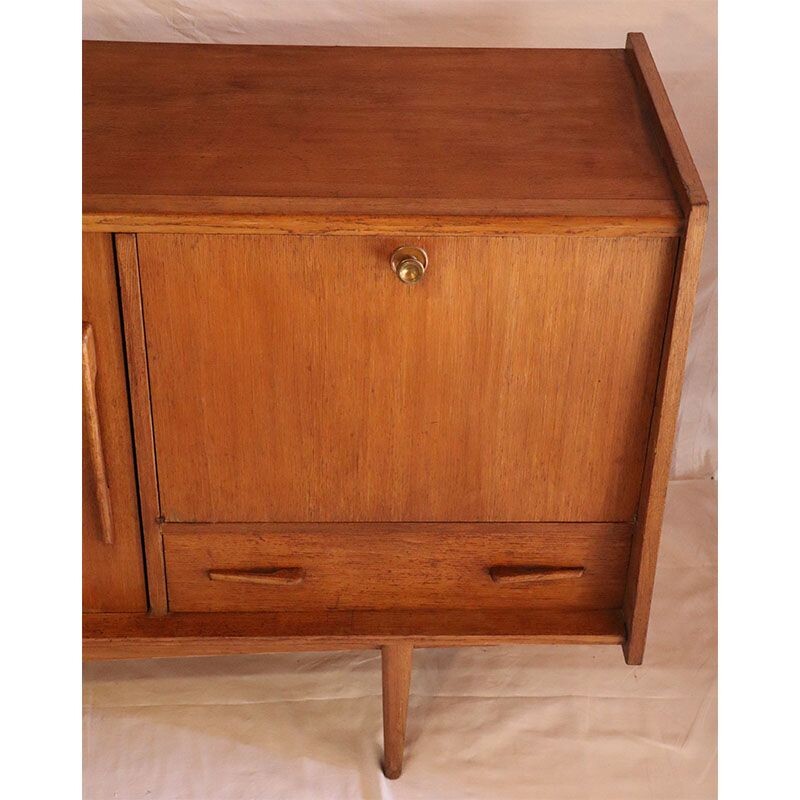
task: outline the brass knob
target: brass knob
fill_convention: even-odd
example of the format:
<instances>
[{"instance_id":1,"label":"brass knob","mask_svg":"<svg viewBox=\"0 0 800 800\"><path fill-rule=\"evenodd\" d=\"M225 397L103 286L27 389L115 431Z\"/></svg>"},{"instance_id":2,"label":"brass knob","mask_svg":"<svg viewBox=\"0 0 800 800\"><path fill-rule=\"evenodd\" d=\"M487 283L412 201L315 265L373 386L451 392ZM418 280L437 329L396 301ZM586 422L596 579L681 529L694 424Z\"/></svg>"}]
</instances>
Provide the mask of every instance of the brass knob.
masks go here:
<instances>
[{"instance_id":1,"label":"brass knob","mask_svg":"<svg viewBox=\"0 0 800 800\"><path fill-rule=\"evenodd\" d=\"M411 285L418 283L423 276L428 264L428 257L426 252L421 248L410 246L402 246L392 253L390 261L394 272L403 283Z\"/></svg>"}]
</instances>

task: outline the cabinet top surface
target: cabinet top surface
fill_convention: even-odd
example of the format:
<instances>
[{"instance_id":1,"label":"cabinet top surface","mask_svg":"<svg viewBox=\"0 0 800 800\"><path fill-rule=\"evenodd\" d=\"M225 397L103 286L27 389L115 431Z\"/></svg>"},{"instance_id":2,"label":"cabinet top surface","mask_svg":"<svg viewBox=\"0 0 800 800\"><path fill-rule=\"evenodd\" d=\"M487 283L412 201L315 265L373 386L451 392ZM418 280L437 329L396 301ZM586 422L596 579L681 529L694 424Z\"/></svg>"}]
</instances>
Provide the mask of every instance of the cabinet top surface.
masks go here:
<instances>
[{"instance_id":1,"label":"cabinet top surface","mask_svg":"<svg viewBox=\"0 0 800 800\"><path fill-rule=\"evenodd\" d=\"M83 143L84 206L88 211L156 211L168 204L186 212L229 212L470 215L526 215L547 214L677 218L682 214L624 49L547 50L261 46L94 42L84 42Z\"/></svg>"}]
</instances>

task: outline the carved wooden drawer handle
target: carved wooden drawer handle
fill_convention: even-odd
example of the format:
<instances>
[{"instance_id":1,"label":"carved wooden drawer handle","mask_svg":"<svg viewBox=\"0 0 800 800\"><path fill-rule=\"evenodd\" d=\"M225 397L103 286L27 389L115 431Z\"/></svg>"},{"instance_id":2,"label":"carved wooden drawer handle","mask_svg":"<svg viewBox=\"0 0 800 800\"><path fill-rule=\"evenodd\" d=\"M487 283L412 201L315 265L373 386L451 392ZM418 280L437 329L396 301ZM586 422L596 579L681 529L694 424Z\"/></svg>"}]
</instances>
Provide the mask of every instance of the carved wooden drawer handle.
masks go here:
<instances>
[{"instance_id":1,"label":"carved wooden drawer handle","mask_svg":"<svg viewBox=\"0 0 800 800\"><path fill-rule=\"evenodd\" d=\"M283 568L270 568L246 570L226 569L208 570L208 578L213 581L266 585L294 585L303 582L306 573L302 568L294 567L285 567Z\"/></svg>"},{"instance_id":2,"label":"carved wooden drawer handle","mask_svg":"<svg viewBox=\"0 0 800 800\"><path fill-rule=\"evenodd\" d=\"M489 568L489 574L495 583L510 585L519 585L538 582L581 578L585 572L584 567L561 567L495 565Z\"/></svg>"},{"instance_id":3,"label":"carved wooden drawer handle","mask_svg":"<svg viewBox=\"0 0 800 800\"><path fill-rule=\"evenodd\" d=\"M83 406L88 449L100 522L100 538L102 542L109 545L113 543L113 526L111 500L107 477L99 415L99 410L96 391L97 361L93 329L90 323L83 322L82 337Z\"/></svg>"}]
</instances>

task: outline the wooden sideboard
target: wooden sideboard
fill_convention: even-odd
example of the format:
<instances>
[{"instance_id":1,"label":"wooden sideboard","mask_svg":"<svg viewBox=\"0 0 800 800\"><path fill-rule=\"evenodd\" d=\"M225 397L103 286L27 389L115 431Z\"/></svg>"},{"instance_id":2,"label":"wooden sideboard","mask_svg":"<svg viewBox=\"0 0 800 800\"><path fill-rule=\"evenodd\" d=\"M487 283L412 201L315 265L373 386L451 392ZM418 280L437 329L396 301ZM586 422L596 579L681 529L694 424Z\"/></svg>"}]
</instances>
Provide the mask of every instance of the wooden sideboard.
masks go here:
<instances>
[{"instance_id":1,"label":"wooden sideboard","mask_svg":"<svg viewBox=\"0 0 800 800\"><path fill-rule=\"evenodd\" d=\"M630 665L643 659L664 501L707 211L706 197L644 38L630 33L625 49L535 50L237 46L84 42L84 653L90 659L362 648L383 649L385 774L400 775L413 648L509 643L620 644Z\"/></svg>"}]
</instances>

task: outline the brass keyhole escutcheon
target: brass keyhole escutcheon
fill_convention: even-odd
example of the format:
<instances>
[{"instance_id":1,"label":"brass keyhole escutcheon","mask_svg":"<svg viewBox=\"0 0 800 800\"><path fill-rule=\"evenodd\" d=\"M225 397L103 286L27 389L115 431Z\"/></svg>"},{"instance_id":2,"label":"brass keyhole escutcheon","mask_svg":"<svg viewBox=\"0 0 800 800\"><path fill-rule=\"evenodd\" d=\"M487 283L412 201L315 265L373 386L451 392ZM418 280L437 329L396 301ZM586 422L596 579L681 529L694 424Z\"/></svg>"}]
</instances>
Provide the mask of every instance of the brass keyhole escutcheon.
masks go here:
<instances>
[{"instance_id":1,"label":"brass keyhole escutcheon","mask_svg":"<svg viewBox=\"0 0 800 800\"><path fill-rule=\"evenodd\" d=\"M402 246L392 253L390 261L393 270L402 283L412 285L418 283L422 278L428 265L428 255L422 248L411 246Z\"/></svg>"}]
</instances>

